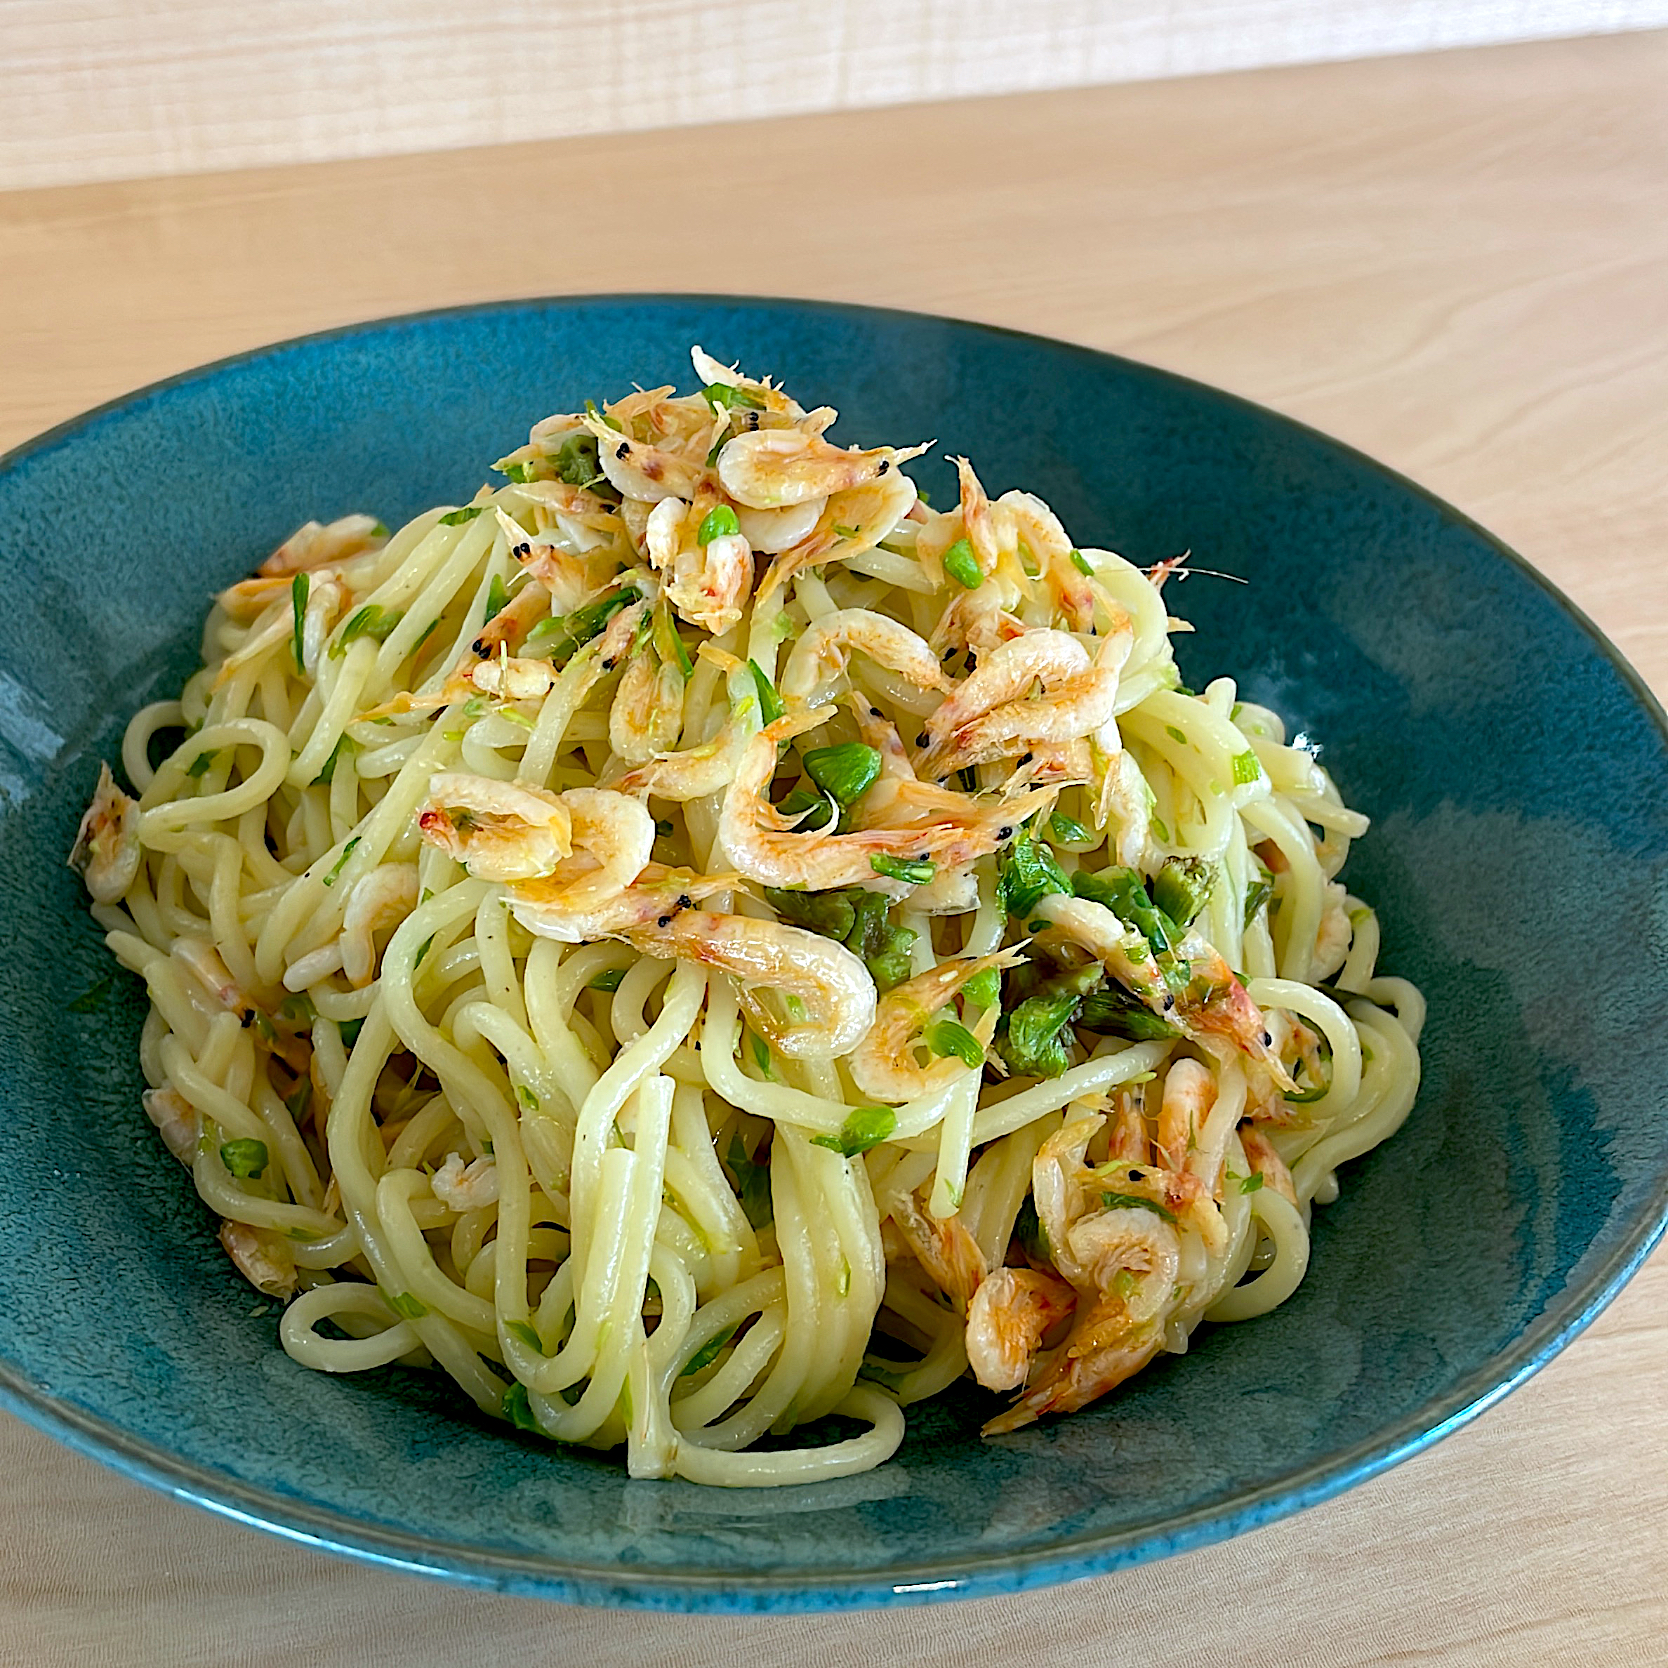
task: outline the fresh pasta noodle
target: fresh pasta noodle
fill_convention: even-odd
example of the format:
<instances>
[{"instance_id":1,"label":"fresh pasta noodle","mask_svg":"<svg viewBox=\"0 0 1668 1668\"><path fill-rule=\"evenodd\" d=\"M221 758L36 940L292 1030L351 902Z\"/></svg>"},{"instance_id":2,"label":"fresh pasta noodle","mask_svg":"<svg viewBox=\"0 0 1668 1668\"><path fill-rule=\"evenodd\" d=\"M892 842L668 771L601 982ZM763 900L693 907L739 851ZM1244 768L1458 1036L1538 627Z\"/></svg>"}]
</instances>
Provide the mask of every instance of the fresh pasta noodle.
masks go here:
<instances>
[{"instance_id":1,"label":"fresh pasta noodle","mask_svg":"<svg viewBox=\"0 0 1668 1668\"><path fill-rule=\"evenodd\" d=\"M1395 1132L1417 1092L1423 1002L1407 982L1377 974L1378 922L1336 877L1364 828L1309 750L1225 678L1184 690L1170 650L1172 562L1145 573L1110 551L1076 548L1045 503L1017 490L992 500L960 458L958 503L931 510L901 466L923 448L839 449L823 437L834 416L694 351L699 395L658 388L541 423L468 506L431 509L392 534L362 515L305 527L215 604L185 690L133 717L120 756L131 794L105 768L74 853L112 952L147 985L143 1108L216 1216L229 1258L260 1291L283 1300L282 1345L303 1366L345 1374L398 1362L446 1371L482 1411L555 1441L623 1449L631 1474L733 1486L804 1482L872 1468L899 1446L906 1407L968 1374L1013 1400L992 1412L991 1435L1087 1405L1210 1322L1252 1318L1287 1298L1307 1269L1313 1206L1337 1196L1339 1167ZM802 1446L788 1433L834 1414L846 1425Z\"/></svg>"}]
</instances>

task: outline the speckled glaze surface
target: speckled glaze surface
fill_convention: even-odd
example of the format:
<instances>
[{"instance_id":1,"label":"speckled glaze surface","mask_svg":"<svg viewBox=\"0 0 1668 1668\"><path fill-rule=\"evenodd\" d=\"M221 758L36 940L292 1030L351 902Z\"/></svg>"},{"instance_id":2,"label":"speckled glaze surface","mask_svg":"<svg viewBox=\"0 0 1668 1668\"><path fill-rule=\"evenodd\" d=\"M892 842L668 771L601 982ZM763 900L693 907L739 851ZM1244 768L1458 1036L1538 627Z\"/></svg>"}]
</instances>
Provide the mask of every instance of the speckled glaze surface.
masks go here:
<instances>
[{"instance_id":1,"label":"speckled glaze surface","mask_svg":"<svg viewBox=\"0 0 1668 1668\"><path fill-rule=\"evenodd\" d=\"M393 321L272 348L131 396L0 459L0 892L7 1027L0 1053L0 1386L6 1405L76 1446L170 1492L316 1545L482 1585L578 1601L718 1610L832 1608L1036 1586L1180 1550L1277 1518L1380 1470L1481 1409L1547 1359L1611 1297L1660 1231L1668 1189L1668 985L1661 976L1668 895L1668 762L1662 714L1612 648L1490 536L1400 478L1315 433L1206 388L1102 354L945 320L825 305L698 298L608 298L515 304ZM641 383L687 382L691 340L841 408L837 439L939 442L915 472L942 503L954 493L945 451L969 454L993 492L1022 484L1048 497L1077 537L1146 563L1184 549L1251 584L1193 579L1177 601L1199 628L1178 650L1190 683L1224 672L1317 739L1347 799L1374 819L1345 873L1382 910L1384 968L1413 977L1431 1000L1422 1095L1401 1134L1343 1172L1341 1199L1319 1213L1308 1280L1272 1317L1212 1330L1091 1412L985 1444L976 1433L994 1400L968 1387L912 1411L902 1452L877 1473L811 1487L739 1493L630 1481L612 1459L547 1447L473 1415L442 1382L395 1369L343 1382L295 1367L277 1346L275 1306L258 1303L214 1245L210 1217L139 1111L137 982L111 972L64 856L97 769L133 708L176 688L193 667L209 594L244 573L300 521L367 508L394 524L437 499L462 501L538 416Z\"/></svg>"}]
</instances>

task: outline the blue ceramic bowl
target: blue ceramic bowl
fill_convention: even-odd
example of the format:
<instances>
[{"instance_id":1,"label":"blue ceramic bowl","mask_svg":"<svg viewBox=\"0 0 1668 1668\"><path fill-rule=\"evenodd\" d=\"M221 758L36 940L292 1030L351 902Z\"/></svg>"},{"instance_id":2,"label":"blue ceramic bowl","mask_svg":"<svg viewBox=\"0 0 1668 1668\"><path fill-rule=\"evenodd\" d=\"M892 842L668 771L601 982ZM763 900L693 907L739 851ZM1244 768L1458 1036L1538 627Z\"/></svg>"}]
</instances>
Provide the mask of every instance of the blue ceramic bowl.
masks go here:
<instances>
[{"instance_id":1,"label":"blue ceramic bowl","mask_svg":"<svg viewBox=\"0 0 1668 1668\"><path fill-rule=\"evenodd\" d=\"M837 1607L1031 1587L1183 1549L1271 1520L1374 1474L1474 1415L1546 1361L1607 1303L1661 1231L1668 1188L1668 1008L1662 966L1668 813L1663 714L1613 648L1512 554L1452 509L1336 442L1208 388L1094 352L961 323L839 306L698 298L601 298L494 306L354 328L241 357L131 396L41 438L0 463L0 974L8 1017L0 1067L0 1385L8 1406L70 1444L158 1487L298 1540L413 1570L567 1600L718 1610ZM538 416L640 383L687 382L691 340L840 406L845 436L939 442L919 472L934 494L954 495L944 451L970 454L990 487L1040 490L1078 537L1146 563L1184 549L1251 584L1191 580L1180 598L1199 631L1180 645L1190 683L1224 671L1318 739L1344 795L1375 823L1349 860L1353 887L1382 906L1384 967L1416 979L1430 998L1423 1093L1402 1132L1344 1172L1342 1198L1318 1214L1312 1269L1297 1296L1265 1320L1214 1330L1092 1411L986 1445L976 1432L992 1401L969 1386L912 1411L902 1452L877 1473L816 1486L740 1493L631 1481L611 1459L541 1445L475 1416L443 1381L396 1369L346 1382L299 1369L214 1242L210 1218L140 1113L135 981L115 978L64 858L100 756L113 754L124 718L192 671L207 601L305 519L371 508L393 524L440 498L461 502Z\"/></svg>"}]
</instances>

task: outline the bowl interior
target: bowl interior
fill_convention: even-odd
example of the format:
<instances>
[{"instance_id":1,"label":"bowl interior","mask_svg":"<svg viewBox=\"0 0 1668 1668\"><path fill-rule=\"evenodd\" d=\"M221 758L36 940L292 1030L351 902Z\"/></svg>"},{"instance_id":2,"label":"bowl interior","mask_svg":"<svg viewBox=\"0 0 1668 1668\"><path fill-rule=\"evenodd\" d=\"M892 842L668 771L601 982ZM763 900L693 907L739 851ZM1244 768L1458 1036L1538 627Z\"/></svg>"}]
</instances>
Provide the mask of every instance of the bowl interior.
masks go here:
<instances>
[{"instance_id":1,"label":"bowl interior","mask_svg":"<svg viewBox=\"0 0 1668 1668\"><path fill-rule=\"evenodd\" d=\"M1313 433L1210 390L1107 356L948 321L807 304L630 298L509 305L383 324L290 345L181 379L75 423L0 464L0 912L12 950L0 966L11 1021L0 1061L0 1378L23 1413L155 1481L325 1543L526 1590L631 1603L820 1605L1027 1584L1185 1546L1306 1503L1390 1461L1533 1366L1593 1312L1644 1252L1664 1201L1668 1004L1660 979L1668 786L1660 713L1594 632L1475 526L1386 471ZM1250 584L1196 577L1176 586L1174 606L1199 628L1178 650L1190 683L1226 673L1317 741L1347 800L1374 818L1344 877L1382 913L1382 968L1414 978L1429 998L1422 1093L1404 1130L1344 1172L1338 1203L1318 1211L1311 1271L1294 1299L1258 1322L1213 1330L1091 1412L984 1444L976 1432L997 1403L969 1386L912 1411L902 1453L876 1473L815 1487L735 1492L629 1481L613 1459L541 1445L473 1415L443 1382L395 1369L344 1382L297 1368L276 1344L276 1306L256 1300L215 1247L209 1216L140 1113L136 982L111 970L64 857L97 769L133 708L174 691L194 666L209 594L244 573L301 520L369 509L392 524L442 498L461 502L538 416L660 380L688 386L691 340L840 408L843 441L938 441L914 472L941 504L955 493L945 452L970 455L992 493L1022 485L1047 497L1076 537L1146 563L1182 550Z\"/></svg>"}]
</instances>

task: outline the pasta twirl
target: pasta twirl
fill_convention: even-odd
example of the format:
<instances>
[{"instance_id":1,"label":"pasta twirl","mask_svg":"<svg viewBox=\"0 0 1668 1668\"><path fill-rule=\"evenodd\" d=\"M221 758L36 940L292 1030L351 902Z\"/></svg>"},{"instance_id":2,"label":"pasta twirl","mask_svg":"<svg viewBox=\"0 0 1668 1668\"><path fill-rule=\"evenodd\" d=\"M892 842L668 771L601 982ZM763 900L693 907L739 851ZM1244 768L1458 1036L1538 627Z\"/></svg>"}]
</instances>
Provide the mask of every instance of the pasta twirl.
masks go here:
<instances>
[{"instance_id":1,"label":"pasta twirl","mask_svg":"<svg viewBox=\"0 0 1668 1668\"><path fill-rule=\"evenodd\" d=\"M221 1223L226 1253L259 1290L283 1299L282 1345L301 1364L344 1374L397 1362L443 1369L484 1410L555 1441L624 1449L631 1474L737 1486L817 1480L878 1465L902 1440L905 1408L967 1374L1013 1399L992 1411L991 1435L1094 1402L1207 1321L1249 1319L1285 1300L1306 1271L1312 1206L1336 1196L1338 1166L1394 1133L1416 1094L1423 1004L1410 984L1377 974L1377 920L1335 877L1364 827L1311 754L1225 679L1183 690L1170 650L1172 565L1145 573L1109 551L1076 548L1044 502L1021 491L991 499L964 458L954 506L929 509L902 467L921 447L840 449L825 438L834 416L694 351L700 394L653 389L541 423L468 506L431 509L391 535L364 515L304 528L214 605L197 675L131 721L121 755L131 795L105 770L73 854L113 953L147 984L144 1110ZM858 1433L795 1448L786 1433L835 1413Z\"/></svg>"}]
</instances>

